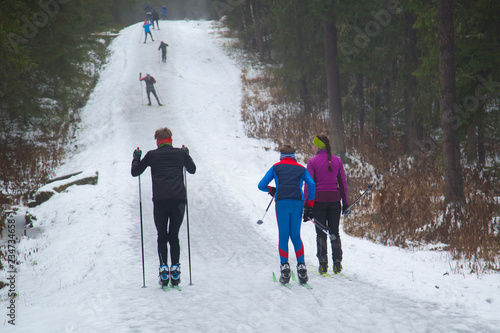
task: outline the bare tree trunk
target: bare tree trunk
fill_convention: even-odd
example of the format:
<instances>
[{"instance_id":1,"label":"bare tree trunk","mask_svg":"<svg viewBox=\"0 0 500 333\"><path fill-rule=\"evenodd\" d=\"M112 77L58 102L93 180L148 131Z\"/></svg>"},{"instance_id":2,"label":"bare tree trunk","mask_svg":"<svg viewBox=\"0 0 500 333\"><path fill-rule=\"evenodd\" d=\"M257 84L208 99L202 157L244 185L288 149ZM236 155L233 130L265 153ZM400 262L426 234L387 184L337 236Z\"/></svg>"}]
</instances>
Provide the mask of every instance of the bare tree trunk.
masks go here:
<instances>
[{"instance_id":1,"label":"bare tree trunk","mask_svg":"<svg viewBox=\"0 0 500 333\"><path fill-rule=\"evenodd\" d=\"M468 125L467 130L467 162L470 164L477 163L478 147L475 121L471 121Z\"/></svg>"},{"instance_id":2,"label":"bare tree trunk","mask_svg":"<svg viewBox=\"0 0 500 333\"><path fill-rule=\"evenodd\" d=\"M253 0L250 4L250 8L254 25L255 30L256 40L257 47L259 51L259 59L260 61L264 61L265 51L264 46L264 42L261 29L260 20L260 0Z\"/></svg>"},{"instance_id":3,"label":"bare tree trunk","mask_svg":"<svg viewBox=\"0 0 500 333\"><path fill-rule=\"evenodd\" d=\"M307 114L310 114L312 110L311 109L310 97L309 96L307 81L307 77L303 69L302 74L300 80L300 98L302 102L303 108L303 112Z\"/></svg>"},{"instance_id":4,"label":"bare tree trunk","mask_svg":"<svg viewBox=\"0 0 500 333\"><path fill-rule=\"evenodd\" d=\"M334 13L332 8L327 15L324 22L325 42L326 62L328 97L328 101L330 121L330 137L332 153L337 154L342 157L345 156L344 128L342 118L340 83L338 61L337 34L334 18Z\"/></svg>"},{"instance_id":5,"label":"bare tree trunk","mask_svg":"<svg viewBox=\"0 0 500 333\"><path fill-rule=\"evenodd\" d=\"M410 73L417 68L417 45L417 34L416 30L413 26L415 22L415 16L411 13L405 13L405 27L407 31L408 38L407 39L408 46L406 52L406 65L410 69L405 71L405 72L409 74L405 74L405 86L403 94L405 114L405 154L412 157L417 149L418 131L418 124L416 112L414 109L414 98L412 95L417 89L417 82L415 77Z\"/></svg>"},{"instance_id":6,"label":"bare tree trunk","mask_svg":"<svg viewBox=\"0 0 500 333\"><path fill-rule=\"evenodd\" d=\"M365 115L366 111L365 104L363 86L363 75L361 74L356 74L356 92L357 100L359 111L359 119L360 133L360 137L363 137L364 131Z\"/></svg>"},{"instance_id":7,"label":"bare tree trunk","mask_svg":"<svg viewBox=\"0 0 500 333\"><path fill-rule=\"evenodd\" d=\"M485 114L484 105L481 105L477 113L477 146L478 158L478 162L481 166L485 164L486 155L485 146L485 129L484 118Z\"/></svg>"},{"instance_id":8,"label":"bare tree trunk","mask_svg":"<svg viewBox=\"0 0 500 333\"><path fill-rule=\"evenodd\" d=\"M404 89L403 94L405 113L405 154L408 156L412 156L416 149L416 145L417 137L415 125L415 117L413 109L413 105L411 97L409 95L408 91L415 91L408 88L409 89Z\"/></svg>"},{"instance_id":9,"label":"bare tree trunk","mask_svg":"<svg viewBox=\"0 0 500 333\"><path fill-rule=\"evenodd\" d=\"M443 145L444 165L445 193L445 201L447 204L452 203L464 202L463 184L460 160L460 153L458 135L458 117L455 109L456 97L456 74L454 54L454 37L453 0L438 0L438 36L439 58L440 96L440 104L442 115Z\"/></svg>"},{"instance_id":10,"label":"bare tree trunk","mask_svg":"<svg viewBox=\"0 0 500 333\"><path fill-rule=\"evenodd\" d=\"M392 131L392 126L391 121L393 110L392 111L393 105L392 100L391 81L388 79L386 79L384 84L385 100L385 106L383 114L383 121L382 125L383 133L383 142L388 144L388 140Z\"/></svg>"}]
</instances>

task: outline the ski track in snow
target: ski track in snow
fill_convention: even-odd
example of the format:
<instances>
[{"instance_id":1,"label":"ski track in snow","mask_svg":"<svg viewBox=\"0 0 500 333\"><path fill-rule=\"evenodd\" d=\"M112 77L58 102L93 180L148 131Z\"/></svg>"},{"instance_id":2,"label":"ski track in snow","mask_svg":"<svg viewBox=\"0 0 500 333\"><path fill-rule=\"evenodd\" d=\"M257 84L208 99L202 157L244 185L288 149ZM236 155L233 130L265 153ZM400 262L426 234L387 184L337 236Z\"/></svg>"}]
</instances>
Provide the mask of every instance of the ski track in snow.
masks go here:
<instances>
[{"instance_id":1,"label":"ski track in snow","mask_svg":"<svg viewBox=\"0 0 500 333\"><path fill-rule=\"evenodd\" d=\"M293 282L291 291L272 281L272 271L279 272L279 262L274 205L270 209L261 226L256 225L271 198L257 189L257 183L271 165L278 160L278 153L264 149L267 143L245 137L240 115L241 93L241 71L235 60L226 55L210 21L162 21L162 30L152 30L156 41L144 44L141 22L127 28L111 43L112 55L88 104L83 111L79 150L57 171L60 175L81 170L99 172L99 185L72 187L32 211L43 231L37 238L25 239L18 247L24 258L17 275L16 326L7 324L7 299L2 289L2 332L328 332L500 332L500 296L498 275L475 276L443 275L449 270L447 254L428 252L411 252L377 245L342 234L344 253L344 271L349 279L338 276L326 278L310 272L310 291ZM174 146L187 145L197 166L196 174L187 176L193 285L189 285L186 219L181 230L182 291L163 292L157 283L158 263L156 248L156 232L152 218L151 183L149 168L141 177L146 281L147 288L142 288L138 179L130 176L131 153L138 145L144 152L155 148L154 131L163 125L172 129ZM154 75L164 107L158 108L152 95L152 106L148 108L144 86L138 80L139 72ZM316 267L314 227L302 224L307 264ZM161 63L158 48L160 39L169 44L166 64ZM290 263L295 270L295 256L290 242Z\"/></svg>"}]
</instances>

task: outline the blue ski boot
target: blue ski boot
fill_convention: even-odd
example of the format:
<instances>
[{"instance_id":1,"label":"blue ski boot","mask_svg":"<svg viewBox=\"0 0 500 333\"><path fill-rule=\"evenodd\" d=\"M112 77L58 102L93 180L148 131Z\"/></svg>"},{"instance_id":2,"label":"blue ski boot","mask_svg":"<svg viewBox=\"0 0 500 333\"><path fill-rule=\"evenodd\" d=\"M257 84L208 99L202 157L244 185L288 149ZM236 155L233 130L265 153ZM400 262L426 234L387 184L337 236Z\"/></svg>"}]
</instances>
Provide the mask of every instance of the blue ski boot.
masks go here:
<instances>
[{"instance_id":1,"label":"blue ski boot","mask_svg":"<svg viewBox=\"0 0 500 333\"><path fill-rule=\"evenodd\" d=\"M180 275L181 273L180 268L180 264L176 264L171 266L170 277L170 281L173 286L176 286L180 284Z\"/></svg>"},{"instance_id":2,"label":"blue ski boot","mask_svg":"<svg viewBox=\"0 0 500 333\"><path fill-rule=\"evenodd\" d=\"M168 286L169 282L169 277L170 273L169 270L168 265L161 265L159 269L159 275L160 277L159 284L163 286Z\"/></svg>"}]
</instances>

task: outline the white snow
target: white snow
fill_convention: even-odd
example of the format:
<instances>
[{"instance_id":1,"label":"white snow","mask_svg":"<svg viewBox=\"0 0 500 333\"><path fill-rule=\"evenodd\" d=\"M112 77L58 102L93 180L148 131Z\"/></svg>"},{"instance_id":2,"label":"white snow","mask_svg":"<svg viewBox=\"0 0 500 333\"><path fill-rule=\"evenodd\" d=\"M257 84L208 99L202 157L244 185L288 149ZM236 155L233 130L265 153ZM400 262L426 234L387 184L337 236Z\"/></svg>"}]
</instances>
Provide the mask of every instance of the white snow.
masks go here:
<instances>
[{"instance_id":1,"label":"white snow","mask_svg":"<svg viewBox=\"0 0 500 333\"><path fill-rule=\"evenodd\" d=\"M141 23L125 28L111 45L112 55L83 114L77 152L57 171L58 176L83 171L100 174L98 185L72 186L29 212L38 217L33 226L42 231L17 245L19 265L15 277L15 326L10 325L8 287L1 290L0 332L399 332L500 332L500 279L498 274L474 275L455 273L454 264L446 252L430 251L413 252L393 247L386 247L342 234L345 277L325 278L313 273L317 269L315 234L312 224L302 224L306 263L315 267L309 272L311 291L294 284L292 291L272 281L272 271L279 272L278 238L273 205L260 226L255 223L264 213L271 197L257 189L257 183L279 156L270 143L245 137L240 114L241 68L237 60L227 56L210 21L162 21L161 31L154 30L155 42L143 43ZM189 274L186 219L181 230L182 291L163 292L158 285L158 262L156 248L156 231L152 217L151 182L149 169L141 176L146 287L142 288L142 276L138 180L130 175L132 152L138 145L144 152L155 148L154 131L164 125L173 131L174 146L187 145L197 166L197 173L187 177L188 186L192 281ZM139 72L152 74L157 79L157 88L165 105L161 108L141 105L141 95L146 95L138 79ZM159 63L159 40L169 43L167 64ZM290 242L290 263L295 267L295 256Z\"/></svg>"}]
</instances>

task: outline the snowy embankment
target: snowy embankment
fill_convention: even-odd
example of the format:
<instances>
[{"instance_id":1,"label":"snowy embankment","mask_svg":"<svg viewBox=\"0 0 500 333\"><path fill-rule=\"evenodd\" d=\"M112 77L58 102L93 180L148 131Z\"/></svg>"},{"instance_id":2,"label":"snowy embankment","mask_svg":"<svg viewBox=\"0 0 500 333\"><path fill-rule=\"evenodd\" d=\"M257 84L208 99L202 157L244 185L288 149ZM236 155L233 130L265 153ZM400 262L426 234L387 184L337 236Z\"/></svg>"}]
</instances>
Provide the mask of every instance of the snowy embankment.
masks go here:
<instances>
[{"instance_id":1,"label":"snowy embankment","mask_svg":"<svg viewBox=\"0 0 500 333\"><path fill-rule=\"evenodd\" d=\"M78 150L58 171L58 176L82 170L100 172L98 185L73 186L30 211L38 218L34 225L42 231L36 238L24 239L17 247L20 264L15 275L15 326L9 324L6 289L1 290L1 332L327 332L500 332L500 280L498 275L472 276L451 274L448 255L438 252L412 252L378 245L342 234L345 277L325 278L310 272L310 291L295 284L291 291L272 281L272 272L279 270L276 223L272 206L260 227L257 223L271 198L257 189L257 183L278 157L271 144L245 137L240 115L241 82L238 62L225 54L211 21L163 21L159 31L154 31L155 41L144 44L140 23L124 29L111 45L112 55L88 104L83 111ZM138 179L130 176L131 153L138 146L144 151L155 148L154 131L163 125L172 129L174 146L187 145L197 166L197 174L187 176L193 286L189 284L186 223L181 230L182 291L163 292L157 284L156 232L152 218L151 183L149 170L141 177L146 281L147 288L142 288L142 279ZM155 76L164 107L146 106L138 77L140 71ZM303 224L306 262L316 268L314 228L309 224ZM169 44L167 64L159 63L159 39ZM295 258L291 250L290 263L295 267ZM356 218L354 211L349 218Z\"/></svg>"}]
</instances>

